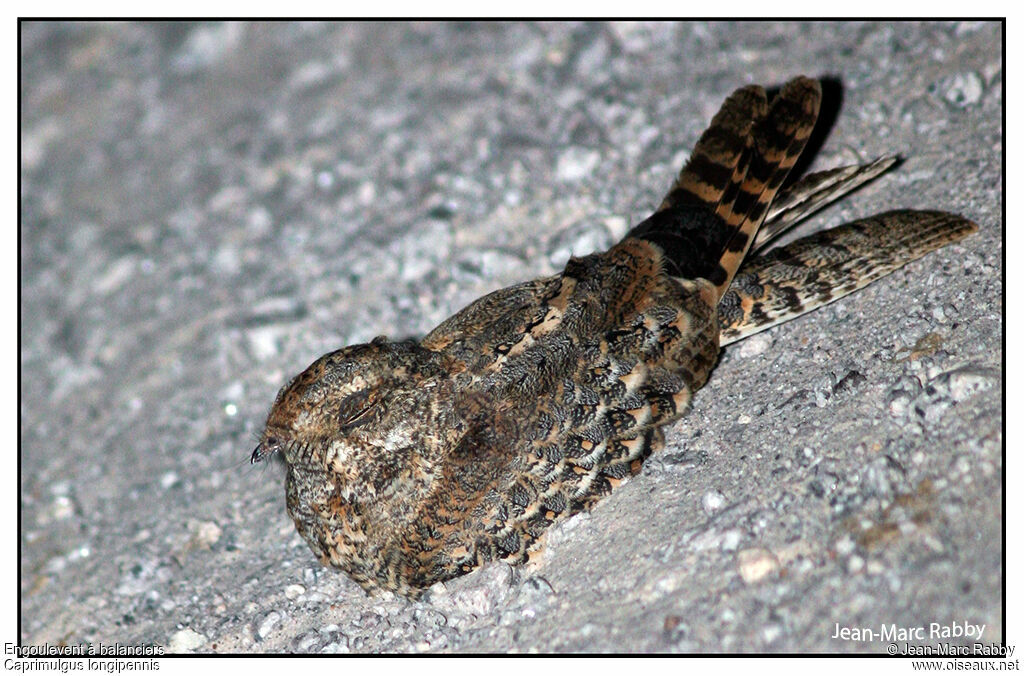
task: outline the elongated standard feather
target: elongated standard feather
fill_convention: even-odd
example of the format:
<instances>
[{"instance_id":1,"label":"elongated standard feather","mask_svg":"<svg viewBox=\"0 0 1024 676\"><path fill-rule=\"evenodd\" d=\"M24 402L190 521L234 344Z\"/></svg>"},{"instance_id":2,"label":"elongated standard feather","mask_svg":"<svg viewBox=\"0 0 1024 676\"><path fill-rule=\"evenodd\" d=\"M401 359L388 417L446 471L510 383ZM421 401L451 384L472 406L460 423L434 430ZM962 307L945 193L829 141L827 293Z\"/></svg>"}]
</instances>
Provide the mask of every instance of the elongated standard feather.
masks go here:
<instances>
[{"instance_id":1,"label":"elongated standard feather","mask_svg":"<svg viewBox=\"0 0 1024 676\"><path fill-rule=\"evenodd\" d=\"M900 210L881 214L822 231L770 251L748 262L718 305L721 332L720 345L726 345L804 314L852 293L936 249L959 240L976 231L978 226L963 217L943 212Z\"/></svg>"}]
</instances>

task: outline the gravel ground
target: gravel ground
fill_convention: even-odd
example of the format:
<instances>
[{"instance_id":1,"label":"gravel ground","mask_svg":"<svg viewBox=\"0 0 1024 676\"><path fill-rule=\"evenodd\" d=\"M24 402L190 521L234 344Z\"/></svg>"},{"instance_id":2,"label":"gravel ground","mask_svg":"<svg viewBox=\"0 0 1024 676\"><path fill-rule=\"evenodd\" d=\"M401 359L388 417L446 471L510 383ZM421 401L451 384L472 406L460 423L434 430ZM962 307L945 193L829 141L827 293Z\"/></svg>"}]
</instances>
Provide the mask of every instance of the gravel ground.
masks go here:
<instances>
[{"instance_id":1,"label":"gravel ground","mask_svg":"<svg viewBox=\"0 0 1024 676\"><path fill-rule=\"evenodd\" d=\"M23 643L159 643L174 652L579 651L760 652L885 652L886 642L834 639L836 627L984 626L982 641L1002 641L1003 330L1002 191L1003 32L1000 23L354 25L311 24L105 25L21 24L21 636ZM320 567L285 515L282 466L247 464L258 430L279 386L323 352L379 335L421 335L470 300L497 287L559 270L569 256L607 246L652 209L725 95L747 82L777 84L799 73L835 78L833 126L811 169L898 152L907 159L899 169L815 219L822 226L902 206L963 212L979 224L980 232L812 315L729 347L690 415L667 432L667 448L597 508L552 530L543 562L528 570L492 564L412 603L388 594L371 598L341 574Z\"/></svg>"}]
</instances>

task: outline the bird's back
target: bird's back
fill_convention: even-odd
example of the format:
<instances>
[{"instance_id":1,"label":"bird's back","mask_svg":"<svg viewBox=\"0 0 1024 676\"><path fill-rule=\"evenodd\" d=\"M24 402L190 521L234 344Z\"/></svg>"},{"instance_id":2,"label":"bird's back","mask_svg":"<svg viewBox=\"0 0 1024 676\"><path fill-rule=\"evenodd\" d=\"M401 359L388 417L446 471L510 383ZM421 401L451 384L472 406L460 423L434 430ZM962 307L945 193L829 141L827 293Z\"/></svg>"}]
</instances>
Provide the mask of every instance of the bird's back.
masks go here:
<instances>
[{"instance_id":1,"label":"bird's back","mask_svg":"<svg viewBox=\"0 0 1024 676\"><path fill-rule=\"evenodd\" d=\"M714 312L714 292L710 282L678 280L665 273L658 247L631 237L607 252L570 260L563 274L489 294L447 321L421 341L423 346L452 357L468 403L466 415L477 420L477 431L467 435L451 453L446 472L420 515L429 522L437 515L458 515L430 562L433 574L459 572L496 557L520 562L554 520L582 510L640 468L642 461L661 440L659 428L684 414L692 392L703 384L717 357L719 328Z\"/></svg>"}]
</instances>

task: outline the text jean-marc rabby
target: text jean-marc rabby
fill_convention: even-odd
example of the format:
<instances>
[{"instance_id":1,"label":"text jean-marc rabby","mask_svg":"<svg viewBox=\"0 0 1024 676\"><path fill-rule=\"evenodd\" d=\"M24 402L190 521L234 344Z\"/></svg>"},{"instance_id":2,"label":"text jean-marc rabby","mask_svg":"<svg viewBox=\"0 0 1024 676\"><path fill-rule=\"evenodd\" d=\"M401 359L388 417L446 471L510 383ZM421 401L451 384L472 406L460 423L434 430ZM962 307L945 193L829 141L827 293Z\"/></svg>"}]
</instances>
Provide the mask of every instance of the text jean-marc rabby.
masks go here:
<instances>
[{"instance_id":1,"label":"text jean-marc rabby","mask_svg":"<svg viewBox=\"0 0 1024 676\"><path fill-rule=\"evenodd\" d=\"M901 626L894 623L874 626L843 626L836 622L832 638L845 640L870 642L877 641L925 641L935 639L966 638L981 638L986 626L985 624L976 624L955 621L951 623L932 623L916 626Z\"/></svg>"}]
</instances>

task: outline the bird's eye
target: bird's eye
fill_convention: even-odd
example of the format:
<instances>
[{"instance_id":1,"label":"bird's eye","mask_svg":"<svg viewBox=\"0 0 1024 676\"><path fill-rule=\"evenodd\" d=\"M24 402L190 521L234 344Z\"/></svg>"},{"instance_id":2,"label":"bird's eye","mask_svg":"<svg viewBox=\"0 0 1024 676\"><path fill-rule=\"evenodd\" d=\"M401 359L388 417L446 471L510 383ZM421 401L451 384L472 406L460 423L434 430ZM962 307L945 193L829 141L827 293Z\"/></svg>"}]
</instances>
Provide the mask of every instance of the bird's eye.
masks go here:
<instances>
[{"instance_id":1,"label":"bird's eye","mask_svg":"<svg viewBox=\"0 0 1024 676\"><path fill-rule=\"evenodd\" d=\"M250 464L255 464L261 462L269 456L280 450L280 441L274 437L269 437L264 441L259 443L252 453L250 459Z\"/></svg>"},{"instance_id":2,"label":"bird's eye","mask_svg":"<svg viewBox=\"0 0 1024 676\"><path fill-rule=\"evenodd\" d=\"M375 405L377 398L376 391L370 390L362 390L346 397L342 402L339 412L339 421L342 429L346 431L370 421L371 417L367 415Z\"/></svg>"}]
</instances>

